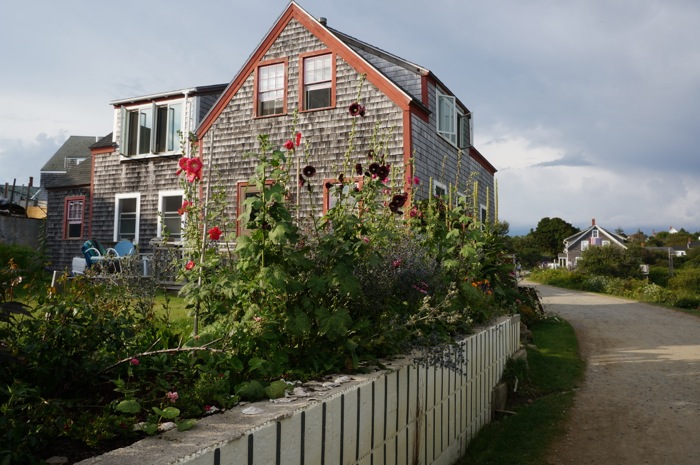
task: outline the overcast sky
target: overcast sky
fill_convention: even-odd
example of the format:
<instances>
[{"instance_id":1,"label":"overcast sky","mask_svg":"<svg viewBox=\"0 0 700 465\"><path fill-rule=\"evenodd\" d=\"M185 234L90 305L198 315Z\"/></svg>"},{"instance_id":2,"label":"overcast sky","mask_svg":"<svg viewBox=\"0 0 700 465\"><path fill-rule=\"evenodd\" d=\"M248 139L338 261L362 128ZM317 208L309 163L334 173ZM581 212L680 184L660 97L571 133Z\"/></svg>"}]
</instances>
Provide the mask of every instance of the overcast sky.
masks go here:
<instances>
[{"instance_id":1,"label":"overcast sky","mask_svg":"<svg viewBox=\"0 0 700 465\"><path fill-rule=\"evenodd\" d=\"M600 226L627 232L678 229L700 232L700 2L695 0L369 0L299 0L299 4L313 16L327 18L330 26L432 70L474 114L476 146L498 170L499 218L510 223L512 235L525 234L544 217L559 217L583 229L595 218ZM26 184L31 175L38 185L40 169L70 135L104 136L113 130L112 100L189 87L230 82L288 4L286 0L148 0L93 1L3 0L0 18L0 181Z\"/></svg>"}]
</instances>

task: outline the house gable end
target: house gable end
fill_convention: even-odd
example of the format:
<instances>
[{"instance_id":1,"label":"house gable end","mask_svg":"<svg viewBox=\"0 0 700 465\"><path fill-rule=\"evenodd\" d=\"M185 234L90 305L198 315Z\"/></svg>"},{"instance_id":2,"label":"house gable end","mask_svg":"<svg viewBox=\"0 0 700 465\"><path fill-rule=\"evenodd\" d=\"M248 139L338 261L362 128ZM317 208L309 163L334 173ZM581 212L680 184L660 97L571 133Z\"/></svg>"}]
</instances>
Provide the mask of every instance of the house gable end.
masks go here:
<instances>
[{"instance_id":1,"label":"house gable end","mask_svg":"<svg viewBox=\"0 0 700 465\"><path fill-rule=\"evenodd\" d=\"M324 25L319 22L293 1L279 18L239 72L234 78L199 126L196 132L201 139L254 71L259 64L266 56L292 20L295 20L324 44L324 46L343 60L360 74L365 74L368 81L378 88L401 108L408 110L411 105L413 98L334 34Z\"/></svg>"}]
</instances>

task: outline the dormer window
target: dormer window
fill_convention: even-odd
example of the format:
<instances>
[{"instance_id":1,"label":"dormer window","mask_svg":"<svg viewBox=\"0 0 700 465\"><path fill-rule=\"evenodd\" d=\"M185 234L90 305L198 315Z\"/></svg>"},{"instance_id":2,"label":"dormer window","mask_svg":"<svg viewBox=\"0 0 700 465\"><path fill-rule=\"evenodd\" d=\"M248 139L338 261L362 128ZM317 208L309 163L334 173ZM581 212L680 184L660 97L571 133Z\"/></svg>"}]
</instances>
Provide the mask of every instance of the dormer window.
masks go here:
<instances>
[{"instance_id":1,"label":"dormer window","mask_svg":"<svg viewBox=\"0 0 700 465\"><path fill-rule=\"evenodd\" d=\"M472 145L471 140L471 115L463 111L457 106L456 97L441 93L438 89L437 94L437 132L446 139L453 145L461 149L465 149Z\"/></svg>"},{"instance_id":2,"label":"dormer window","mask_svg":"<svg viewBox=\"0 0 700 465\"><path fill-rule=\"evenodd\" d=\"M174 103L158 104L152 104L124 110L122 125L122 153L127 156L134 156L154 154L174 154L179 152L179 132L182 128L182 101Z\"/></svg>"}]
</instances>

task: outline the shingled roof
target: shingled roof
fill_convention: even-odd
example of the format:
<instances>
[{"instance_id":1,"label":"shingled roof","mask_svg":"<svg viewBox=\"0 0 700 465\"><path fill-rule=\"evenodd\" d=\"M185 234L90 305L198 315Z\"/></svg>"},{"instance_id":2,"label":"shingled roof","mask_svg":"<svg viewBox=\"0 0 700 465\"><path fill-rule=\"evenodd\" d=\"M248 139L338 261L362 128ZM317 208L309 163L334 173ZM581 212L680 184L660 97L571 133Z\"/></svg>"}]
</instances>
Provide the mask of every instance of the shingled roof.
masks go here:
<instances>
[{"instance_id":1,"label":"shingled roof","mask_svg":"<svg viewBox=\"0 0 700 465\"><path fill-rule=\"evenodd\" d=\"M89 157L91 153L90 146L99 139L94 136L70 136L66 141L41 169L41 172L67 172L65 160L71 158L84 159Z\"/></svg>"}]
</instances>

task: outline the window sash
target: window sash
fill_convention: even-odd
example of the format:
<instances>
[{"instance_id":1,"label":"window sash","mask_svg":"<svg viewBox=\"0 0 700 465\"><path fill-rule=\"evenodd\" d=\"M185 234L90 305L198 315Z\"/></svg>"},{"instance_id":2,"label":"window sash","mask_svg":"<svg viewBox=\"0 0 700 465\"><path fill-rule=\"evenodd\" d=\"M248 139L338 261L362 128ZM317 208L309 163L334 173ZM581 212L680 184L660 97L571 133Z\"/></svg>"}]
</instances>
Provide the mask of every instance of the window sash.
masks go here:
<instances>
[{"instance_id":1,"label":"window sash","mask_svg":"<svg viewBox=\"0 0 700 465\"><path fill-rule=\"evenodd\" d=\"M128 156L135 156L179 151L179 136L178 132L182 130L183 108L183 102L179 102L162 105L153 104L132 109L126 111L123 119L122 144L125 148L124 154Z\"/></svg>"},{"instance_id":2,"label":"window sash","mask_svg":"<svg viewBox=\"0 0 700 465\"><path fill-rule=\"evenodd\" d=\"M128 239L135 243L138 243L139 237L140 205L140 194L117 194L115 201L115 213L114 236L114 242L124 239Z\"/></svg>"},{"instance_id":3,"label":"window sash","mask_svg":"<svg viewBox=\"0 0 700 465\"><path fill-rule=\"evenodd\" d=\"M284 81L285 73L284 71L285 67L284 63L279 63L275 64L262 66L258 69L258 116L266 116L284 113L284 99L285 85Z\"/></svg>"},{"instance_id":4,"label":"window sash","mask_svg":"<svg viewBox=\"0 0 700 465\"><path fill-rule=\"evenodd\" d=\"M304 110L310 110L330 107L332 103L331 95L332 85L332 69L331 54L325 54L323 55L308 57L303 59L304 92L303 107Z\"/></svg>"},{"instance_id":5,"label":"window sash","mask_svg":"<svg viewBox=\"0 0 700 465\"><path fill-rule=\"evenodd\" d=\"M75 199L73 200L67 200L65 210L65 239L81 238L82 234L84 203L84 199Z\"/></svg>"},{"instance_id":6,"label":"window sash","mask_svg":"<svg viewBox=\"0 0 700 465\"><path fill-rule=\"evenodd\" d=\"M456 98L453 96L445 95L438 92L437 95L437 132L455 145L457 142L457 128L456 105Z\"/></svg>"},{"instance_id":7,"label":"window sash","mask_svg":"<svg viewBox=\"0 0 700 465\"><path fill-rule=\"evenodd\" d=\"M162 237L166 235L171 239L177 241L182 240L183 218L179 213L179 210L182 206L184 196L182 192L167 192L160 194L159 206L160 220L158 237Z\"/></svg>"}]
</instances>

